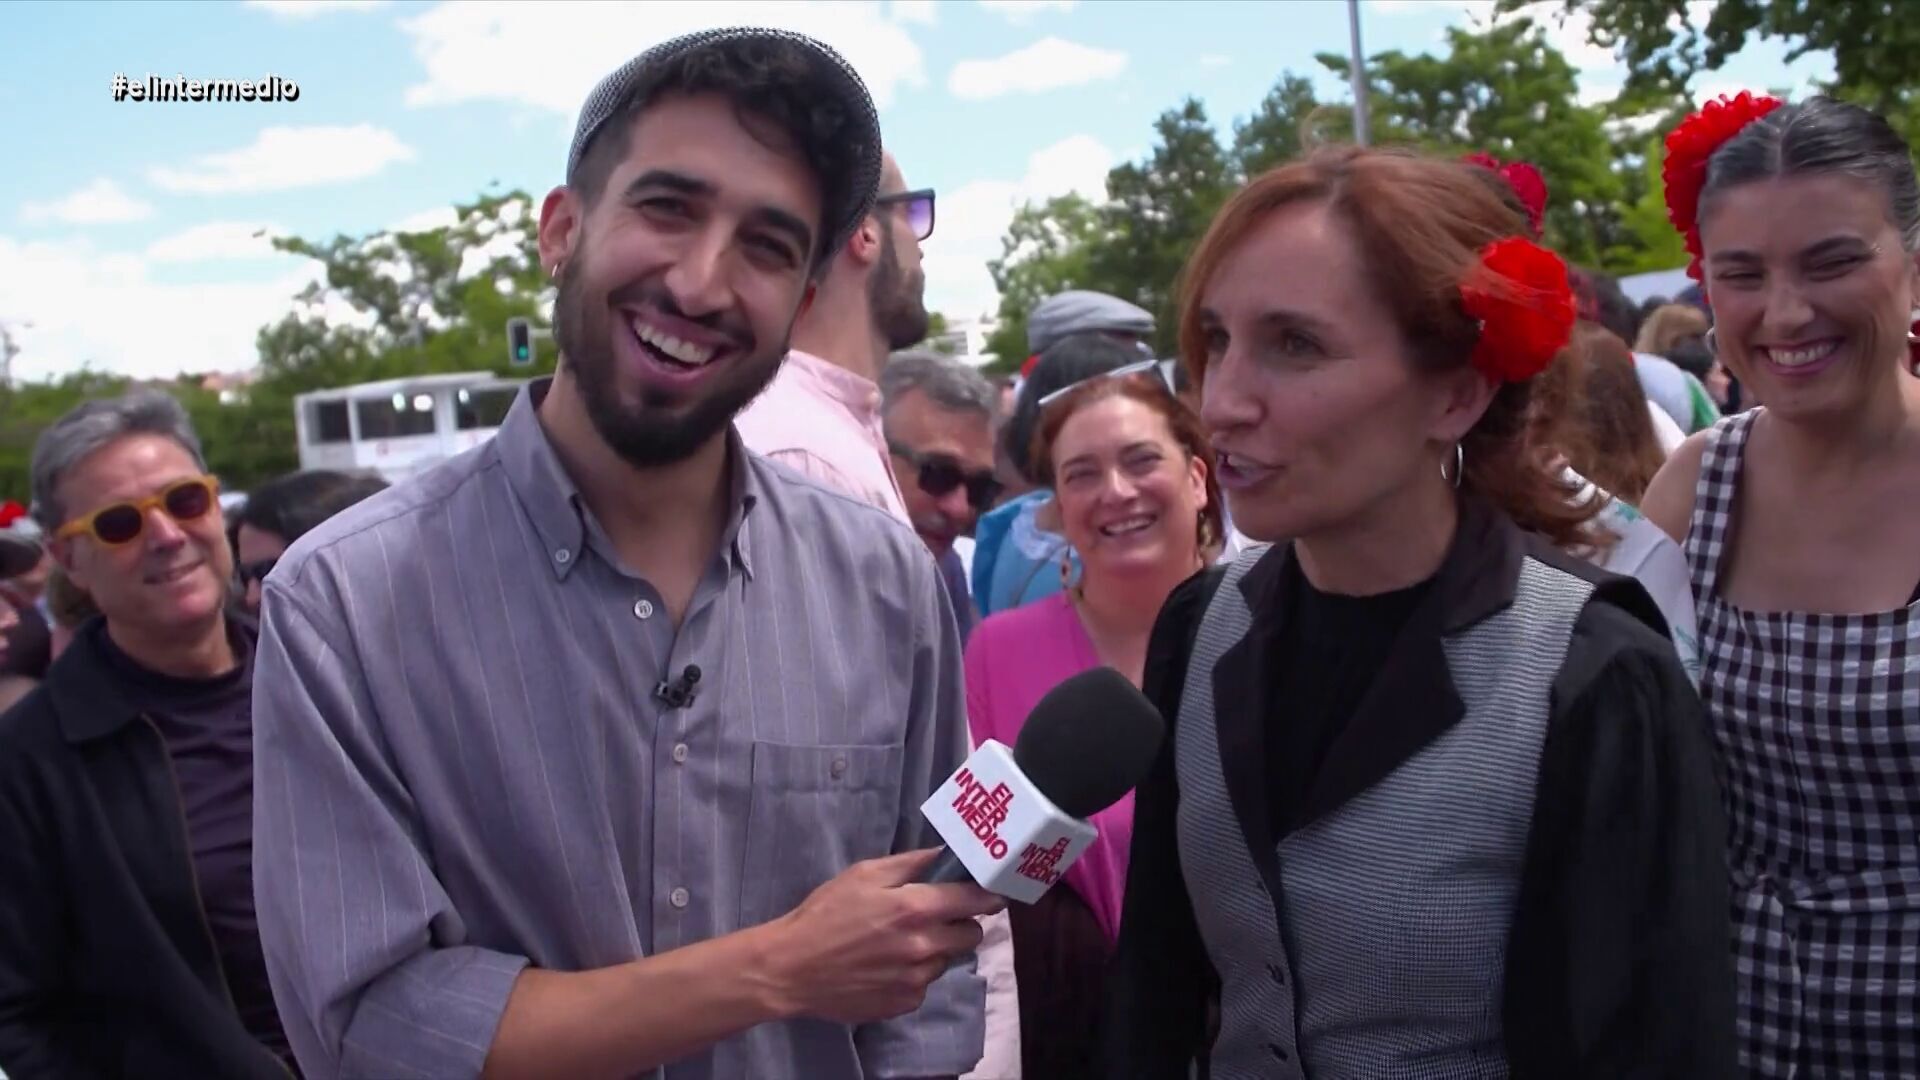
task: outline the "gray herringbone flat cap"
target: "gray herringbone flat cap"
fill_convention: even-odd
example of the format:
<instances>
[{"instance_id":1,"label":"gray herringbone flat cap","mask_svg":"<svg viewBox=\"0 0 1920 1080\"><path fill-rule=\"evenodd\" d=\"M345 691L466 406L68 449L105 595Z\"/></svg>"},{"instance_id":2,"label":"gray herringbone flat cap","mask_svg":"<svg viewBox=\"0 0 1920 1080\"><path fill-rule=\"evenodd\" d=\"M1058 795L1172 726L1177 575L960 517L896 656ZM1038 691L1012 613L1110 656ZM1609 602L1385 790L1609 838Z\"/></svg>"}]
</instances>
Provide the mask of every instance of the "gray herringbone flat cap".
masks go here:
<instances>
[{"instance_id":1,"label":"gray herringbone flat cap","mask_svg":"<svg viewBox=\"0 0 1920 1080\"><path fill-rule=\"evenodd\" d=\"M793 32L769 28L735 27L695 32L660 44L632 59L601 81L591 92L581 109L565 173L570 179L591 142L610 119L620 114L635 93L646 89L650 75L657 74L659 66L696 50L736 48L757 45L796 46L813 68L814 80L827 92L826 100L812 103L816 114L822 106L837 107L843 117L843 132L834 140L853 160L842 190L823 190L827 208L825 219L832 233L821 256L837 251L870 211L880 177L882 148L877 112L863 80L837 52L812 38Z\"/></svg>"}]
</instances>

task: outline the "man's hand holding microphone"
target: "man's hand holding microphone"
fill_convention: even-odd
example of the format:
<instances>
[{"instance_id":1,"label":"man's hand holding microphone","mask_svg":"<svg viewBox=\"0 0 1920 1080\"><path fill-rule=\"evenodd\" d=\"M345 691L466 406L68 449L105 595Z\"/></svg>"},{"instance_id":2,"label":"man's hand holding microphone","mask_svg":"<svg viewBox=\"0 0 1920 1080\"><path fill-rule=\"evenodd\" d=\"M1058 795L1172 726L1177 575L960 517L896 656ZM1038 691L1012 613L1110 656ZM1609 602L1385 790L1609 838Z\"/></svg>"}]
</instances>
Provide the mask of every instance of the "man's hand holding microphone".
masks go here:
<instances>
[{"instance_id":1,"label":"man's hand holding microphone","mask_svg":"<svg viewBox=\"0 0 1920 1080\"><path fill-rule=\"evenodd\" d=\"M1145 777L1164 738L1164 722L1152 704L1118 672L1102 666L1074 676L1044 696L1027 719L1012 751L989 739L922 806L947 846L858 863L817 889L794 911L767 925L774 993L784 1016L807 1016L855 1025L890 1018L919 1009L929 987L956 960L978 948L982 932L975 918L1004 910L1009 899L1033 903L1064 874L1097 835L1087 819L1119 800Z\"/></svg>"},{"instance_id":2,"label":"man's hand holding microphone","mask_svg":"<svg viewBox=\"0 0 1920 1080\"><path fill-rule=\"evenodd\" d=\"M941 849L928 849L856 863L815 890L797 909L765 926L769 940L768 967L774 980L774 1002L783 1017L808 1017L855 1025L893 1018L919 1009L931 984L958 959L974 952L983 934L976 918L1004 910L1007 901L974 883L921 884L916 879L933 864Z\"/></svg>"}]
</instances>

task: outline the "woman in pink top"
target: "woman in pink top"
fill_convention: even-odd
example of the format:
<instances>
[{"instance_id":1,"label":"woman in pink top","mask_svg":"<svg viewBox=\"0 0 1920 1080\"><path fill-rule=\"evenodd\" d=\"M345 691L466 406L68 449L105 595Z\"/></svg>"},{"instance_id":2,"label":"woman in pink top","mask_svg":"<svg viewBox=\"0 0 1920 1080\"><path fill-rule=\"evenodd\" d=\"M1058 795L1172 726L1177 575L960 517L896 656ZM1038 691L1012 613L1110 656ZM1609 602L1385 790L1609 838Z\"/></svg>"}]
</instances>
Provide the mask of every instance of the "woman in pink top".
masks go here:
<instances>
[{"instance_id":1,"label":"woman in pink top","mask_svg":"<svg viewBox=\"0 0 1920 1080\"><path fill-rule=\"evenodd\" d=\"M1164 600L1177 585L1210 563L1222 539L1220 503L1210 451L1196 415L1174 397L1152 365L1134 365L1067 387L1042 402L1033 458L1054 494L1049 527L1065 535L1084 567L1078 584L1032 604L994 614L976 628L964 655L970 723L976 741L991 738L1011 747L1033 706L1046 692L1073 674L1104 663L1140 683L1150 632ZM1100 836L1041 903L1012 910L1022 1031L1048 1033L1045 1039L1023 1040L1023 1075L1062 1080L1095 1075L1092 1042L1107 963L1117 936L1132 828L1132 794L1093 818Z\"/></svg>"}]
</instances>

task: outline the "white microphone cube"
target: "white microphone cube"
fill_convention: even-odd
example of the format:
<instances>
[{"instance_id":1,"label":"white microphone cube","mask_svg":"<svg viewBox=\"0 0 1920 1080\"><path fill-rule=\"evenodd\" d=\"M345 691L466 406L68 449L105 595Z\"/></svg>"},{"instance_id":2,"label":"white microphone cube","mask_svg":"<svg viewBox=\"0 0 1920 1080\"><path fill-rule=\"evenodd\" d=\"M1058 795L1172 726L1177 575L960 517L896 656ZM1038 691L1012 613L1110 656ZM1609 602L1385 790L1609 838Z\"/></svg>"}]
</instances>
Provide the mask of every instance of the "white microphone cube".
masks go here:
<instances>
[{"instance_id":1,"label":"white microphone cube","mask_svg":"<svg viewBox=\"0 0 1920 1080\"><path fill-rule=\"evenodd\" d=\"M1019 770L1009 749L993 739L983 742L955 774L923 803L922 810L950 850L983 888L1008 899L1030 904L1038 900L1088 848L1097 836L1096 828L1061 811Z\"/></svg>"}]
</instances>

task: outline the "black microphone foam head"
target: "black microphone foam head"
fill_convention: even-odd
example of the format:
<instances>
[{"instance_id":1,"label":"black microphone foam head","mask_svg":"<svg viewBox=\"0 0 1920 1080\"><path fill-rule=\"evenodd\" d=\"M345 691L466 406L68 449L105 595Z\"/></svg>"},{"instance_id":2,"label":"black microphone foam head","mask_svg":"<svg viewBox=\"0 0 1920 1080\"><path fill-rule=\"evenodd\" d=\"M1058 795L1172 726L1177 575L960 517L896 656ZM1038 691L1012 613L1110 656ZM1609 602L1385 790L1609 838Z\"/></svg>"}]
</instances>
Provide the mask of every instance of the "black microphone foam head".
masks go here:
<instances>
[{"instance_id":1,"label":"black microphone foam head","mask_svg":"<svg viewBox=\"0 0 1920 1080\"><path fill-rule=\"evenodd\" d=\"M1065 813L1082 821L1117 802L1146 777L1165 737L1165 723L1158 709L1124 676L1110 667L1099 667L1072 676L1041 697L1016 738L1013 755L1022 772Z\"/></svg>"}]
</instances>

